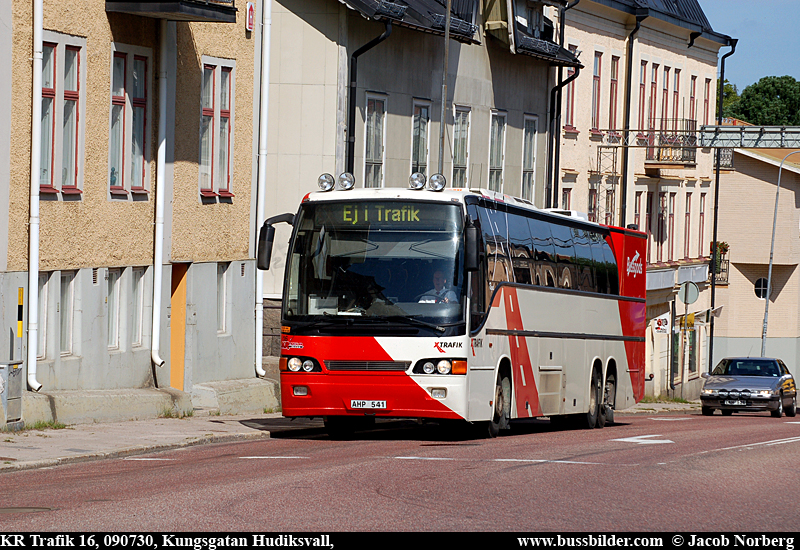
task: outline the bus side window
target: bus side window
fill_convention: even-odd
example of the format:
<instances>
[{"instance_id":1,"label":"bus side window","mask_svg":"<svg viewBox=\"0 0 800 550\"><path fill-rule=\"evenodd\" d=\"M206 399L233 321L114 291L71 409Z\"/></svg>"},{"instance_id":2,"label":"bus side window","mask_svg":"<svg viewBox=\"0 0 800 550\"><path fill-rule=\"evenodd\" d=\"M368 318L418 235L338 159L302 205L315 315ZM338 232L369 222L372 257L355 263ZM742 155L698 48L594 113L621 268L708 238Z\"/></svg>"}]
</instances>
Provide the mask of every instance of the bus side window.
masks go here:
<instances>
[{"instance_id":1,"label":"bus side window","mask_svg":"<svg viewBox=\"0 0 800 550\"><path fill-rule=\"evenodd\" d=\"M574 259L577 269L578 288L583 291L596 292L597 290L594 265L589 235L584 229L576 229L572 231L574 235L573 239L575 254Z\"/></svg>"},{"instance_id":2,"label":"bus side window","mask_svg":"<svg viewBox=\"0 0 800 550\"><path fill-rule=\"evenodd\" d=\"M508 231L505 212L486 208L480 210L480 218L483 237L486 249L487 265L487 296L491 295L499 284L503 282L514 282L513 272L509 255L508 242Z\"/></svg>"},{"instance_id":3,"label":"bus side window","mask_svg":"<svg viewBox=\"0 0 800 550\"><path fill-rule=\"evenodd\" d=\"M576 264L575 257L575 248L573 242L573 230L566 226L554 224L551 227L555 247L556 259L556 282L559 287L566 288L574 288L573 279Z\"/></svg>"},{"instance_id":4,"label":"bus side window","mask_svg":"<svg viewBox=\"0 0 800 550\"><path fill-rule=\"evenodd\" d=\"M532 237L532 256L534 260L532 279L533 284L541 286L555 286L555 249L550 228L547 223L539 219L529 218L528 220L529 230Z\"/></svg>"},{"instance_id":5,"label":"bus side window","mask_svg":"<svg viewBox=\"0 0 800 550\"><path fill-rule=\"evenodd\" d=\"M509 213L508 218L508 230L512 264L513 268L514 279L517 283L529 285L533 283L533 265L532 242L527 218L520 215Z\"/></svg>"},{"instance_id":6,"label":"bus side window","mask_svg":"<svg viewBox=\"0 0 800 550\"><path fill-rule=\"evenodd\" d=\"M479 244L479 267L478 271L472 274L470 293L470 330L476 330L482 322L487 310L485 302L486 298L485 293L486 263L486 258L485 249L480 250L481 243L485 243L485 236L482 229L484 221L478 212L483 211L477 205L471 204L467 206L467 214L473 222L475 222L481 232L481 240Z\"/></svg>"}]
</instances>

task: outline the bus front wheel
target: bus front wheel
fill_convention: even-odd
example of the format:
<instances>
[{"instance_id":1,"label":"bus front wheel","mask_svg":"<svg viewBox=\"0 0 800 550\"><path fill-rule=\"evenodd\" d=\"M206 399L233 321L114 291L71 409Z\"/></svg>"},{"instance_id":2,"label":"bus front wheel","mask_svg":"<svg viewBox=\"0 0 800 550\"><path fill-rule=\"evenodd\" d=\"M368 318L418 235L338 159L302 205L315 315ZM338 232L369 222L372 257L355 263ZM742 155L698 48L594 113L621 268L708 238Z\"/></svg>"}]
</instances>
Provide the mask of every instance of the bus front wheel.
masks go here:
<instances>
[{"instance_id":1,"label":"bus front wheel","mask_svg":"<svg viewBox=\"0 0 800 550\"><path fill-rule=\"evenodd\" d=\"M498 379L496 387L492 420L489 422L488 431L488 435L493 438L498 436L501 429L509 429L509 423L511 404L511 386L510 379L506 376L502 376Z\"/></svg>"},{"instance_id":2,"label":"bus front wheel","mask_svg":"<svg viewBox=\"0 0 800 550\"><path fill-rule=\"evenodd\" d=\"M602 401L602 391L600 379L597 369L593 369L592 373L589 403L589 410L583 416L583 423L585 428L590 429L603 426L598 426L598 418L600 414L600 408Z\"/></svg>"}]
</instances>

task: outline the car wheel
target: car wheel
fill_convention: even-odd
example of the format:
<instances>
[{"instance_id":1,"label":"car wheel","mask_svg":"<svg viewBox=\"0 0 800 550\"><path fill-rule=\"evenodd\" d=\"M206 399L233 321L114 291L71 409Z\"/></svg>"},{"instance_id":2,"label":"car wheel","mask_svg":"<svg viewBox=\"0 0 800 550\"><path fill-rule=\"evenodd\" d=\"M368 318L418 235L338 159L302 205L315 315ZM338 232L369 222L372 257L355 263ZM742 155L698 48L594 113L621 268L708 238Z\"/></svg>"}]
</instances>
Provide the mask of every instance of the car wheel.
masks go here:
<instances>
[{"instance_id":1,"label":"car wheel","mask_svg":"<svg viewBox=\"0 0 800 550\"><path fill-rule=\"evenodd\" d=\"M730 416L732 415L734 411L733 410L725 409L721 409L721 412L723 416Z\"/></svg>"},{"instance_id":2,"label":"car wheel","mask_svg":"<svg viewBox=\"0 0 800 550\"><path fill-rule=\"evenodd\" d=\"M705 407L704 405L701 409L701 411L702 415L706 416L710 416L714 414L714 409L710 407Z\"/></svg>"},{"instance_id":3,"label":"car wheel","mask_svg":"<svg viewBox=\"0 0 800 550\"><path fill-rule=\"evenodd\" d=\"M796 416L797 406L797 397L796 395L792 398L792 402L790 406L786 408L785 412L787 417L794 417Z\"/></svg>"},{"instance_id":4,"label":"car wheel","mask_svg":"<svg viewBox=\"0 0 800 550\"><path fill-rule=\"evenodd\" d=\"M783 415L783 394L781 394L778 401L778 408L775 410L771 411L771 416L775 418L781 418Z\"/></svg>"},{"instance_id":5,"label":"car wheel","mask_svg":"<svg viewBox=\"0 0 800 550\"><path fill-rule=\"evenodd\" d=\"M511 404L511 384L508 376L502 376L498 381L496 386L494 410L493 411L493 417L488 426L488 436L494 438L498 436L501 429L509 429L509 423Z\"/></svg>"}]
</instances>

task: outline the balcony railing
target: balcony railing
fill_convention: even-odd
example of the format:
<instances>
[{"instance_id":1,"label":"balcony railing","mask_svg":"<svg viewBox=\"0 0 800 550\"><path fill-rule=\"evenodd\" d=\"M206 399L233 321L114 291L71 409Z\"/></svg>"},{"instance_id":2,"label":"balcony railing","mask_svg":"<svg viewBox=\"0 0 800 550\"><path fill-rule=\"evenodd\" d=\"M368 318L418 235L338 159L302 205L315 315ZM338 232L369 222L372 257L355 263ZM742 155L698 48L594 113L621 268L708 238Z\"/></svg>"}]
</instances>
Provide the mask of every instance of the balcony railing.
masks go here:
<instances>
[{"instance_id":1,"label":"balcony railing","mask_svg":"<svg viewBox=\"0 0 800 550\"><path fill-rule=\"evenodd\" d=\"M695 120L685 119L652 119L647 130L642 131L637 137L647 148L646 162L689 164L696 164L696 155L697 139L696 134L697 124Z\"/></svg>"},{"instance_id":2,"label":"balcony railing","mask_svg":"<svg viewBox=\"0 0 800 550\"><path fill-rule=\"evenodd\" d=\"M727 254L722 254L717 260L718 265L716 269L714 269L713 259L709 261L709 282L712 275L715 277L716 284L728 284L729 276L729 259L727 258Z\"/></svg>"}]
</instances>

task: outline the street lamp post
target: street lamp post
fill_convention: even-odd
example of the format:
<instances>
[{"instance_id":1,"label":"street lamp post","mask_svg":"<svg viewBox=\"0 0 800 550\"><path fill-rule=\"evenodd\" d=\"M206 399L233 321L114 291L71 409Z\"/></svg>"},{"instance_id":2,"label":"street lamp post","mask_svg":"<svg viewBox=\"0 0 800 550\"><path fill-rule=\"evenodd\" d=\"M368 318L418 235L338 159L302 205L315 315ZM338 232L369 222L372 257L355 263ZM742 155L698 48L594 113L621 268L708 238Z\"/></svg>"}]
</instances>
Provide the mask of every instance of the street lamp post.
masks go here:
<instances>
[{"instance_id":1,"label":"street lamp post","mask_svg":"<svg viewBox=\"0 0 800 550\"><path fill-rule=\"evenodd\" d=\"M787 158L794 154L800 153L800 150L789 153L785 156L781 162L779 169L777 184L773 222L772 234L770 252L767 285L767 291L765 299L765 309L762 334L761 347L761 357L765 356L766 337L767 333L769 305L772 287L772 275L774 248L779 196L782 167Z\"/></svg>"}]
</instances>

